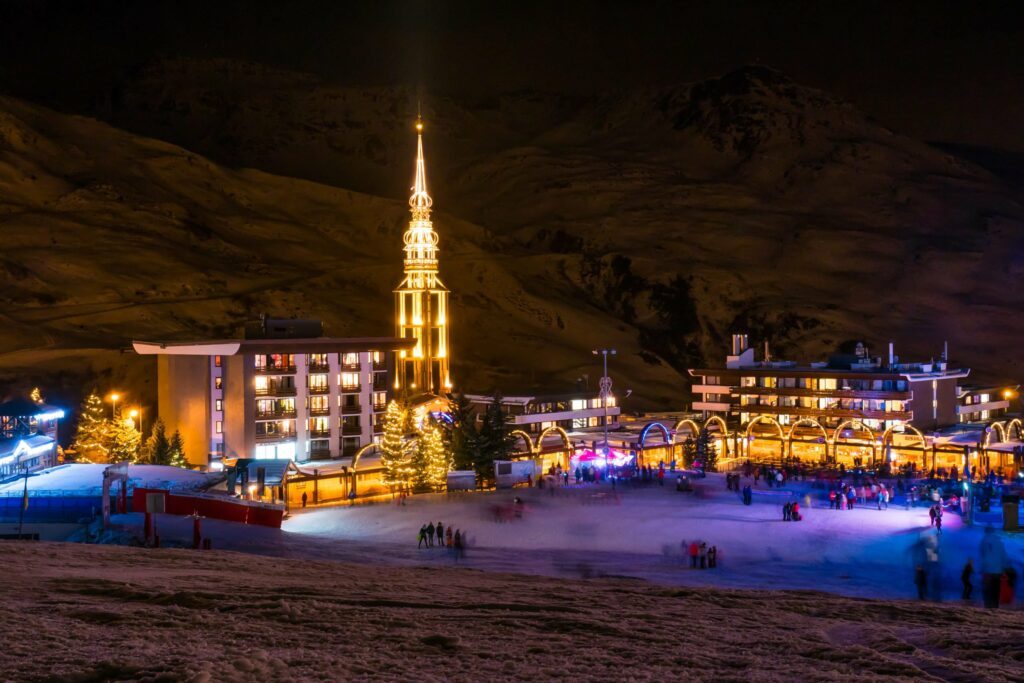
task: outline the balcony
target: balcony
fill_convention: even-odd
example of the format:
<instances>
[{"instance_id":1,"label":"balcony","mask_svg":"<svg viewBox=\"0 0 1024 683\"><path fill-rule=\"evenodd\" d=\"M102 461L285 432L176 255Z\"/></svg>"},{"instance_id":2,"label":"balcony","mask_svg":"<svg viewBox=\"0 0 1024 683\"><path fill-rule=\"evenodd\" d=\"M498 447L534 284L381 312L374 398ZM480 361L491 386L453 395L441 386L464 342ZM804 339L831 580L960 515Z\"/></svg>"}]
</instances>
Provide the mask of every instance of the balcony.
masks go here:
<instances>
[{"instance_id":1,"label":"balcony","mask_svg":"<svg viewBox=\"0 0 1024 683\"><path fill-rule=\"evenodd\" d=\"M256 366L255 371L257 374L270 375L296 374L296 366L294 365L276 365Z\"/></svg>"},{"instance_id":2,"label":"balcony","mask_svg":"<svg viewBox=\"0 0 1024 683\"><path fill-rule=\"evenodd\" d=\"M894 391L843 389L830 390L784 387L732 387L729 393L733 396L782 396L847 399L882 400L894 400L909 401L912 397L912 391Z\"/></svg>"},{"instance_id":3,"label":"balcony","mask_svg":"<svg viewBox=\"0 0 1024 683\"><path fill-rule=\"evenodd\" d=\"M321 374L330 372L329 364L326 362L312 362L307 365L307 369L308 373L313 374Z\"/></svg>"},{"instance_id":4,"label":"balcony","mask_svg":"<svg viewBox=\"0 0 1024 683\"><path fill-rule=\"evenodd\" d=\"M375 362L372 363L372 369L375 371L387 371L387 361L382 359L381 361Z\"/></svg>"},{"instance_id":5,"label":"balcony","mask_svg":"<svg viewBox=\"0 0 1024 683\"><path fill-rule=\"evenodd\" d=\"M325 429L311 429L309 432L309 436L312 438L329 438L331 434L330 428Z\"/></svg>"},{"instance_id":6,"label":"balcony","mask_svg":"<svg viewBox=\"0 0 1024 683\"><path fill-rule=\"evenodd\" d=\"M793 406L750 405L734 405L731 410L735 413L748 413L754 415L764 414L769 415L777 415L782 414L803 417L817 417L848 419L864 419L897 420L909 421L913 419L913 411L886 411L866 409L828 408L808 408Z\"/></svg>"},{"instance_id":7,"label":"balcony","mask_svg":"<svg viewBox=\"0 0 1024 683\"><path fill-rule=\"evenodd\" d=\"M388 385L386 376L382 373L375 373L372 387L374 391L387 391Z\"/></svg>"},{"instance_id":8,"label":"balcony","mask_svg":"<svg viewBox=\"0 0 1024 683\"><path fill-rule=\"evenodd\" d=\"M296 396L296 389L294 385L287 385L273 382L269 382L264 388L257 387L255 391L255 396Z\"/></svg>"},{"instance_id":9,"label":"balcony","mask_svg":"<svg viewBox=\"0 0 1024 683\"><path fill-rule=\"evenodd\" d=\"M322 459L329 459L331 455L329 444L325 443L321 444L315 443L311 443L309 452L310 458L315 460Z\"/></svg>"},{"instance_id":10,"label":"balcony","mask_svg":"<svg viewBox=\"0 0 1024 683\"><path fill-rule=\"evenodd\" d=\"M292 419L296 418L297 413L295 409L288 410L286 409L274 409L276 410L264 411L256 411L256 420Z\"/></svg>"},{"instance_id":11,"label":"balcony","mask_svg":"<svg viewBox=\"0 0 1024 683\"><path fill-rule=\"evenodd\" d=\"M324 407L310 408L309 413L310 416L330 416L330 410L329 406Z\"/></svg>"},{"instance_id":12,"label":"balcony","mask_svg":"<svg viewBox=\"0 0 1024 683\"><path fill-rule=\"evenodd\" d=\"M267 433L256 433L255 438L257 442L268 442L288 440L294 439L296 435L294 431L289 432Z\"/></svg>"},{"instance_id":13,"label":"balcony","mask_svg":"<svg viewBox=\"0 0 1024 683\"><path fill-rule=\"evenodd\" d=\"M323 385L316 385L308 387L309 394L314 395L323 395L329 393L329 386L325 384Z\"/></svg>"},{"instance_id":14,"label":"balcony","mask_svg":"<svg viewBox=\"0 0 1024 683\"><path fill-rule=\"evenodd\" d=\"M350 384L348 385L341 385L341 393L361 393L361 384Z\"/></svg>"},{"instance_id":15,"label":"balcony","mask_svg":"<svg viewBox=\"0 0 1024 683\"><path fill-rule=\"evenodd\" d=\"M357 415L362 413L362 406L359 404L346 404L341 406L341 411L342 415Z\"/></svg>"}]
</instances>

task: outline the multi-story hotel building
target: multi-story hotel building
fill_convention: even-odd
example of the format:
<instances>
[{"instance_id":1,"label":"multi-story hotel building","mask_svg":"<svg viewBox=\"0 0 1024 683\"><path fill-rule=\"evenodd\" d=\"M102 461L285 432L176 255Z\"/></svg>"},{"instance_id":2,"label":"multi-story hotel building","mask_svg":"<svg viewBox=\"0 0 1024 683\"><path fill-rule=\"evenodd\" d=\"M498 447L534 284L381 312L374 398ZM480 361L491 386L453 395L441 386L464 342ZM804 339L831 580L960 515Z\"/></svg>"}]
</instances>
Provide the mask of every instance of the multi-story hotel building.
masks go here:
<instances>
[{"instance_id":1,"label":"multi-story hotel building","mask_svg":"<svg viewBox=\"0 0 1024 683\"><path fill-rule=\"evenodd\" d=\"M222 458L292 459L300 462L338 458L354 454L360 447L374 441L380 433L379 423L391 394L394 353L412 348L413 341L394 338L334 338L319 336L320 324L307 321L263 321L262 333L249 331L243 340L180 342L133 342L136 353L158 356L158 411L169 432L181 431L188 460L196 466L216 465Z\"/></svg>"}]
</instances>

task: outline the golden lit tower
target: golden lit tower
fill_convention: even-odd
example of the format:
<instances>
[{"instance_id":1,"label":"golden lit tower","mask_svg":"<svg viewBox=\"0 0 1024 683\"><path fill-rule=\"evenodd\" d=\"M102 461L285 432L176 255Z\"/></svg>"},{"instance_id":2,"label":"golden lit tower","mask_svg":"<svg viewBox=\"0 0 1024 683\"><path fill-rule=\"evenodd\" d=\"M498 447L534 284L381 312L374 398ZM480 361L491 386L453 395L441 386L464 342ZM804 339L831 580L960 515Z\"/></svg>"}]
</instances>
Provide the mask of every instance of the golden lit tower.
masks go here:
<instances>
[{"instance_id":1,"label":"golden lit tower","mask_svg":"<svg viewBox=\"0 0 1024 683\"><path fill-rule=\"evenodd\" d=\"M449 332L448 290L438 277L438 234L434 231L430 217L432 198L427 194L422 136L423 124L417 119L418 147L414 187L409 202L412 216L404 237L404 279L396 291L396 337L417 339L417 344L411 351L399 350L396 366L395 389L406 388L413 392L442 393L451 388L449 369Z\"/></svg>"}]
</instances>

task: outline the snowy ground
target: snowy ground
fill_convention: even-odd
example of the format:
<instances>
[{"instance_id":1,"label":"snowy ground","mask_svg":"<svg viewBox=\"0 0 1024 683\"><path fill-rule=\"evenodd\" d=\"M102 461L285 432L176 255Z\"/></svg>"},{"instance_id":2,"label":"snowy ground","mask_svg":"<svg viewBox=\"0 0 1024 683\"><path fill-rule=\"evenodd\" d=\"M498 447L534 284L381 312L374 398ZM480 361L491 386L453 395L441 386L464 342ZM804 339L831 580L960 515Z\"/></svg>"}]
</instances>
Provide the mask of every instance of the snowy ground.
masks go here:
<instances>
[{"instance_id":1,"label":"snowy ground","mask_svg":"<svg viewBox=\"0 0 1024 683\"><path fill-rule=\"evenodd\" d=\"M432 680L485 681L511 680L916 681L1019 681L1024 674L1024 627L1019 612L897 601L859 600L808 592L681 589L628 579L564 579L445 568L371 566L254 556L227 552L68 544L3 542L5 580L0 583L0 631L5 634L0 680L90 681L113 680L183 681Z\"/></svg>"},{"instance_id":2,"label":"snowy ground","mask_svg":"<svg viewBox=\"0 0 1024 683\"><path fill-rule=\"evenodd\" d=\"M755 505L743 507L737 495L726 491L719 474L700 482L698 494L680 494L669 486L620 491L617 503L608 488L582 487L556 491L522 490L477 494L415 496L403 507L392 503L324 508L296 512L284 525L283 531L252 528L240 535L237 525L204 520L204 530L216 547L279 556L409 566L448 566L455 560L445 550L416 548L416 535L421 524L440 521L468 532L470 545L463 564L474 569L558 576L616 576L640 578L667 585L701 585L740 588L823 590L851 596L901 598L913 596L913 548L929 530L927 509L891 505L887 512L872 508L836 511L798 491L806 520L799 522L782 522L781 505L789 494L768 489L755 495ZM939 545L946 598L959 597L959 572L968 556L976 560L983 527L966 528L957 515L947 513ZM719 568L713 571L691 571L684 566L680 541L698 538L719 548ZM523 518L509 523L495 523L491 511L494 505L510 503L513 495L523 496L527 506ZM190 521L163 515L157 522L165 541L191 539ZM1024 536L1001 534L1019 572L1024 555ZM127 516L124 521L139 524L137 517Z\"/></svg>"},{"instance_id":3,"label":"snowy ground","mask_svg":"<svg viewBox=\"0 0 1024 683\"><path fill-rule=\"evenodd\" d=\"M109 464L77 463L71 463L30 473L27 484L29 491L63 491L71 493L90 494L98 493L102 487L104 470L108 468ZM137 487L180 488L200 488L211 482L223 477L218 474L209 474L182 468L158 465L128 465L128 474L132 485ZM25 478L19 477L0 485L0 493L20 493L25 485Z\"/></svg>"}]
</instances>

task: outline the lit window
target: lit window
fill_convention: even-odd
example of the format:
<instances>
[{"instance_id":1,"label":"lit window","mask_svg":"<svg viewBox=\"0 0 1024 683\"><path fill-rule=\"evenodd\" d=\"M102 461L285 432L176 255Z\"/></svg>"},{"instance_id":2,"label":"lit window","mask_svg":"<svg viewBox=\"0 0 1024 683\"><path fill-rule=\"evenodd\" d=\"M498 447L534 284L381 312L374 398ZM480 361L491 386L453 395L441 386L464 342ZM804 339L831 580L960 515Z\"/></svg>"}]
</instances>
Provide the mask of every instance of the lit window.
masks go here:
<instances>
[{"instance_id":1,"label":"lit window","mask_svg":"<svg viewBox=\"0 0 1024 683\"><path fill-rule=\"evenodd\" d=\"M214 382L215 380L215 389L222 389L222 377L218 376L216 376Z\"/></svg>"},{"instance_id":2,"label":"lit window","mask_svg":"<svg viewBox=\"0 0 1024 683\"><path fill-rule=\"evenodd\" d=\"M217 367L221 367L222 365L222 358L220 355L216 355L215 357L214 355L214 366Z\"/></svg>"},{"instance_id":3,"label":"lit window","mask_svg":"<svg viewBox=\"0 0 1024 683\"><path fill-rule=\"evenodd\" d=\"M350 372L341 373L341 381L340 383L343 389L358 389L360 384L359 379L359 373Z\"/></svg>"},{"instance_id":4,"label":"lit window","mask_svg":"<svg viewBox=\"0 0 1024 683\"><path fill-rule=\"evenodd\" d=\"M216 421L215 426L215 430L217 434L221 434L223 432L223 428L222 421Z\"/></svg>"},{"instance_id":5,"label":"lit window","mask_svg":"<svg viewBox=\"0 0 1024 683\"><path fill-rule=\"evenodd\" d=\"M342 362L344 366L351 367L360 365L359 357L359 353L346 353L342 355Z\"/></svg>"},{"instance_id":6,"label":"lit window","mask_svg":"<svg viewBox=\"0 0 1024 683\"><path fill-rule=\"evenodd\" d=\"M223 410L222 401L221 399L217 399L215 402L215 410L219 412Z\"/></svg>"}]
</instances>

